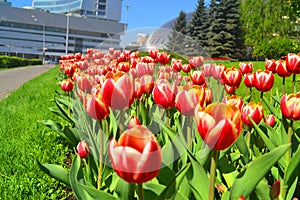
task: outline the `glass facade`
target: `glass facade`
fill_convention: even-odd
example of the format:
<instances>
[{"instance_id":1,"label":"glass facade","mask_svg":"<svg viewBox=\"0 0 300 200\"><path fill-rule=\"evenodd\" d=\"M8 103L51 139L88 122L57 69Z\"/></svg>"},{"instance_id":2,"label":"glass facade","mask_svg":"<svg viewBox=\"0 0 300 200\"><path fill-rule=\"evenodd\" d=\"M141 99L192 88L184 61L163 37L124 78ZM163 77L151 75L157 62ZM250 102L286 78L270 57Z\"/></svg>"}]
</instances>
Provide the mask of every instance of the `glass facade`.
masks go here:
<instances>
[{"instance_id":1,"label":"glass facade","mask_svg":"<svg viewBox=\"0 0 300 200\"><path fill-rule=\"evenodd\" d=\"M81 10L81 6L84 0L33 0L33 6L37 8L40 8L44 10L47 10L53 13L67 13L69 9L69 6L68 1L70 1L70 11L73 12L79 10Z\"/></svg>"}]
</instances>

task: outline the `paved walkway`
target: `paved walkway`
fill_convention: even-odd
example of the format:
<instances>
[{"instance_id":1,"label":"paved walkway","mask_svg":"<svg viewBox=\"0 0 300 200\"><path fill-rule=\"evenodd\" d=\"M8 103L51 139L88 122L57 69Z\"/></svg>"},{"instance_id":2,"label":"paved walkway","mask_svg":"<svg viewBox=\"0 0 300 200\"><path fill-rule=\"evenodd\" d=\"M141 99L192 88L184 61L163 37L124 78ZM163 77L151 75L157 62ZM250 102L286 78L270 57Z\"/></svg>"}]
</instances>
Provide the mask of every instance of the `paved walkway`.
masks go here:
<instances>
[{"instance_id":1,"label":"paved walkway","mask_svg":"<svg viewBox=\"0 0 300 200\"><path fill-rule=\"evenodd\" d=\"M10 92L17 89L21 86L26 82L38 76L47 71L55 66L56 65L39 65L35 66L32 66L15 68L6 70L0 70L0 100L4 98L9 95Z\"/></svg>"}]
</instances>

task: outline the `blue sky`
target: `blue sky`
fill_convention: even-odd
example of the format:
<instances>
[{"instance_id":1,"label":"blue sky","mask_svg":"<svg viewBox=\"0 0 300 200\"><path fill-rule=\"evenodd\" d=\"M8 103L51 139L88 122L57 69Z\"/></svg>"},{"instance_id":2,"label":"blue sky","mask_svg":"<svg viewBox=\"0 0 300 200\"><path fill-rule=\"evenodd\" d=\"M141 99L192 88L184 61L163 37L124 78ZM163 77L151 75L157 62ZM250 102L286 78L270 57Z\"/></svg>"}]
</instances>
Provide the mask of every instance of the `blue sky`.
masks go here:
<instances>
[{"instance_id":1,"label":"blue sky","mask_svg":"<svg viewBox=\"0 0 300 200\"><path fill-rule=\"evenodd\" d=\"M169 21L177 17L180 11L191 12L195 10L198 0L153 0L149 1L145 0L124 0L122 8L122 18L121 22L125 22L126 18L126 13L125 4L130 5L127 15L128 30L139 28L153 27L154 28L159 27ZM7 0L12 2L12 6L17 7L30 6L32 1L30 0ZM206 0L207 3L210 0Z\"/></svg>"}]
</instances>

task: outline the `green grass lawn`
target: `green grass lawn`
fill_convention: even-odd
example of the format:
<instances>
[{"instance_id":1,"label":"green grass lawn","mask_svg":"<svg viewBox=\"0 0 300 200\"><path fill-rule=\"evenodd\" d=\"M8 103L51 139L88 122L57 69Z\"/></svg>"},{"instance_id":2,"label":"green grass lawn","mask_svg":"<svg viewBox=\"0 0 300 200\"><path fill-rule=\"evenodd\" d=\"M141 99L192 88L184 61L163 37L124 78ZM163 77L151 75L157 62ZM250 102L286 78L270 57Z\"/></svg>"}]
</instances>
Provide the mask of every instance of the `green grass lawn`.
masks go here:
<instances>
[{"instance_id":1,"label":"green grass lawn","mask_svg":"<svg viewBox=\"0 0 300 200\"><path fill-rule=\"evenodd\" d=\"M48 128L38 122L39 120L48 119L58 120L47 108L55 105L51 100L54 97L55 91L58 87L55 79L58 69L57 67L25 84L19 89L14 92L4 100L0 101L0 199L6 200L15 199L66 199L70 194L62 184L47 175L39 169L35 162L36 158L42 163L51 163L65 166L66 156L70 151L68 146L63 139L59 137L57 133L53 132Z\"/></svg>"}]
</instances>

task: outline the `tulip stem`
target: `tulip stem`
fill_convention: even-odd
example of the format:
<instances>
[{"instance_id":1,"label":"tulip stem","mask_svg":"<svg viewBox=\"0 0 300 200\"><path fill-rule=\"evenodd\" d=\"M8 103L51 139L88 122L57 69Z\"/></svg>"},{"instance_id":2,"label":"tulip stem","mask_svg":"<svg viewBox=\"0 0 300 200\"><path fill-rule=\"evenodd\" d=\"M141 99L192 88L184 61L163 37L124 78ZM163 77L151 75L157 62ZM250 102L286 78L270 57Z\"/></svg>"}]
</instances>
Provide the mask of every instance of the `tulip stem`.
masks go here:
<instances>
[{"instance_id":1,"label":"tulip stem","mask_svg":"<svg viewBox=\"0 0 300 200\"><path fill-rule=\"evenodd\" d=\"M293 74L292 87L292 93L295 93L295 86L296 74Z\"/></svg>"},{"instance_id":2,"label":"tulip stem","mask_svg":"<svg viewBox=\"0 0 300 200\"><path fill-rule=\"evenodd\" d=\"M248 128L247 133L247 142L246 140L248 148L250 149L251 141L251 133L250 128Z\"/></svg>"},{"instance_id":3,"label":"tulip stem","mask_svg":"<svg viewBox=\"0 0 300 200\"><path fill-rule=\"evenodd\" d=\"M137 192L139 200L144 200L144 192L142 184L138 184L138 191Z\"/></svg>"},{"instance_id":4,"label":"tulip stem","mask_svg":"<svg viewBox=\"0 0 300 200\"><path fill-rule=\"evenodd\" d=\"M217 162L218 155L218 151L214 150L212 150L212 154L210 170L210 178L209 189L209 193L208 200L214 200L215 181L216 172Z\"/></svg>"},{"instance_id":5,"label":"tulip stem","mask_svg":"<svg viewBox=\"0 0 300 200\"><path fill-rule=\"evenodd\" d=\"M103 164L102 166L103 158L103 154L102 156L103 150L103 143L102 130L100 130L99 133L100 140L99 151L99 162L98 177L97 185L98 191L101 187L102 181L102 176Z\"/></svg>"},{"instance_id":6,"label":"tulip stem","mask_svg":"<svg viewBox=\"0 0 300 200\"><path fill-rule=\"evenodd\" d=\"M260 97L260 103L262 103L263 97L263 92L261 92Z\"/></svg>"},{"instance_id":7,"label":"tulip stem","mask_svg":"<svg viewBox=\"0 0 300 200\"><path fill-rule=\"evenodd\" d=\"M189 149L193 148L192 147L192 142L191 144L192 138L192 122L191 117L188 117L186 118L187 122L187 144Z\"/></svg>"},{"instance_id":8,"label":"tulip stem","mask_svg":"<svg viewBox=\"0 0 300 200\"><path fill-rule=\"evenodd\" d=\"M283 77L282 82L282 95L286 94L285 93L285 77Z\"/></svg>"},{"instance_id":9,"label":"tulip stem","mask_svg":"<svg viewBox=\"0 0 300 200\"><path fill-rule=\"evenodd\" d=\"M293 121L291 120L288 130L287 142L289 145L292 141L293 129ZM291 156L291 147L287 150L286 155L286 162L287 166L289 165Z\"/></svg>"}]
</instances>

